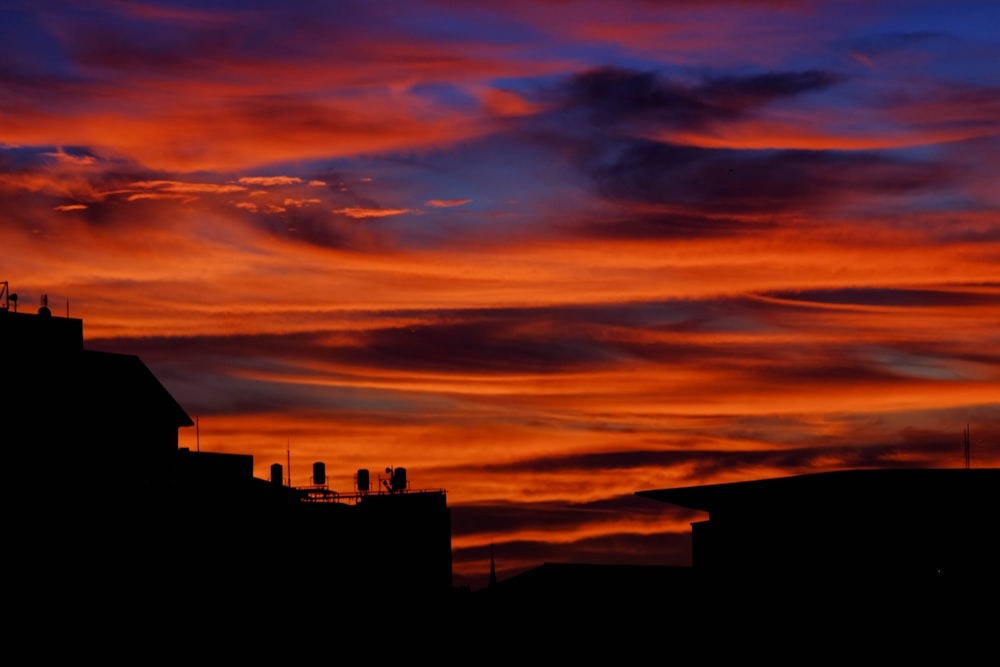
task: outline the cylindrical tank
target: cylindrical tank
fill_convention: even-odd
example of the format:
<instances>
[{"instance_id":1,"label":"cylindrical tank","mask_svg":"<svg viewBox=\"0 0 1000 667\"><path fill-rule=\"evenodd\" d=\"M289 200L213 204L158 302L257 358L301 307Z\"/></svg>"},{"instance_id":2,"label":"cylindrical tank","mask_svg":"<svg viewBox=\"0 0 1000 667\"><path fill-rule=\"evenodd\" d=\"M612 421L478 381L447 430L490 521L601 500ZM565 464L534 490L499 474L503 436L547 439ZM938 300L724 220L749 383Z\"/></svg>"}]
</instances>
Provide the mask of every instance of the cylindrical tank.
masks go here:
<instances>
[{"instance_id":1,"label":"cylindrical tank","mask_svg":"<svg viewBox=\"0 0 1000 667\"><path fill-rule=\"evenodd\" d=\"M357 487L359 491L368 492L370 489L370 475L368 469L359 469L357 473Z\"/></svg>"},{"instance_id":2,"label":"cylindrical tank","mask_svg":"<svg viewBox=\"0 0 1000 667\"><path fill-rule=\"evenodd\" d=\"M399 467L394 469L392 476L391 482L392 490L398 492L406 490L406 468Z\"/></svg>"},{"instance_id":3,"label":"cylindrical tank","mask_svg":"<svg viewBox=\"0 0 1000 667\"><path fill-rule=\"evenodd\" d=\"M281 464L276 463L271 465L270 470L270 479L272 483L279 485L283 485L283 469Z\"/></svg>"},{"instance_id":4,"label":"cylindrical tank","mask_svg":"<svg viewBox=\"0 0 1000 667\"><path fill-rule=\"evenodd\" d=\"M322 462L315 462L313 465L313 483L316 485L323 485L326 483L325 464Z\"/></svg>"}]
</instances>

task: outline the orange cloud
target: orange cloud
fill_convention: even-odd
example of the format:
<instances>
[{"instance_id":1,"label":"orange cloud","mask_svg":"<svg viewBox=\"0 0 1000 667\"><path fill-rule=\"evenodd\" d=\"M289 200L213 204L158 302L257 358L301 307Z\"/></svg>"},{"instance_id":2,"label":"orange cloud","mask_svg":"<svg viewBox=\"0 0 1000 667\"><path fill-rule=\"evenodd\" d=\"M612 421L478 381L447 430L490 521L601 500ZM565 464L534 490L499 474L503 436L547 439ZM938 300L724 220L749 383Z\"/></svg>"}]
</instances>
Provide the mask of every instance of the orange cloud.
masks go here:
<instances>
[{"instance_id":1,"label":"orange cloud","mask_svg":"<svg viewBox=\"0 0 1000 667\"><path fill-rule=\"evenodd\" d=\"M277 176L271 177L242 177L237 180L242 184L267 186L286 185L298 184L304 182L300 177Z\"/></svg>"},{"instance_id":2,"label":"orange cloud","mask_svg":"<svg viewBox=\"0 0 1000 667\"><path fill-rule=\"evenodd\" d=\"M544 106L532 102L513 92L493 88L489 88L482 93L480 97L485 110L492 115L503 117L531 116L544 110Z\"/></svg>"},{"instance_id":3,"label":"orange cloud","mask_svg":"<svg viewBox=\"0 0 1000 667\"><path fill-rule=\"evenodd\" d=\"M70 155L64 152L61 147L55 152L48 152L42 153L43 156L55 158L59 162L63 164L77 166L89 166L97 164L97 160L94 156L88 155Z\"/></svg>"},{"instance_id":4,"label":"orange cloud","mask_svg":"<svg viewBox=\"0 0 1000 667\"><path fill-rule=\"evenodd\" d=\"M413 212L411 209L373 209L358 207L350 207L346 208L333 210L334 213L357 219L386 217L400 215Z\"/></svg>"},{"instance_id":5,"label":"orange cloud","mask_svg":"<svg viewBox=\"0 0 1000 667\"><path fill-rule=\"evenodd\" d=\"M151 190L162 192L184 194L227 194L246 191L245 187L234 185L227 185L208 183L196 183L161 180L155 181L137 181L130 184L132 188Z\"/></svg>"},{"instance_id":6,"label":"orange cloud","mask_svg":"<svg viewBox=\"0 0 1000 667\"><path fill-rule=\"evenodd\" d=\"M45 28L69 59L59 73L5 72L10 101L0 112L0 176L5 272L27 304L44 292L83 318L88 347L140 355L199 422L203 449L253 454L260 478L291 449L293 481L305 484L313 461L327 461L334 489L350 490L355 470L405 464L415 485L444 488L465 526L456 538L456 571L470 577L489 567L486 544L572 548L619 541L638 555L651 537L687 535L690 515L647 513L628 501L636 490L849 467L958 465L961 424L981 433L977 464L997 464L1000 309L996 177L997 95L989 85L971 86L976 66L946 81L945 65L962 47L914 75L914 45L851 43L822 11L643 3L641 13L593 2L584 13L560 3L507 3L502 9L535 32L512 42L418 36L381 20L290 20L280 38L249 29L255 13L175 10L137 3L117 3L76 16L51 15ZM586 77L609 58L691 78L675 81L611 69ZM88 16L127 16L158 38L146 41ZM851 72L798 72L802 62L839 62ZM465 206L485 210L417 217L421 210ZM573 87L614 83L615 97ZM409 214L406 224L356 222ZM430 199L440 192L469 194L466 199ZM509 558L517 567L537 564L522 554ZM194 433L181 431L182 446L194 446Z\"/></svg>"},{"instance_id":7,"label":"orange cloud","mask_svg":"<svg viewBox=\"0 0 1000 667\"><path fill-rule=\"evenodd\" d=\"M194 199L188 195L183 194L159 193L149 192L151 193L139 193L130 195L125 199L129 202L147 200L181 200L190 201Z\"/></svg>"}]
</instances>

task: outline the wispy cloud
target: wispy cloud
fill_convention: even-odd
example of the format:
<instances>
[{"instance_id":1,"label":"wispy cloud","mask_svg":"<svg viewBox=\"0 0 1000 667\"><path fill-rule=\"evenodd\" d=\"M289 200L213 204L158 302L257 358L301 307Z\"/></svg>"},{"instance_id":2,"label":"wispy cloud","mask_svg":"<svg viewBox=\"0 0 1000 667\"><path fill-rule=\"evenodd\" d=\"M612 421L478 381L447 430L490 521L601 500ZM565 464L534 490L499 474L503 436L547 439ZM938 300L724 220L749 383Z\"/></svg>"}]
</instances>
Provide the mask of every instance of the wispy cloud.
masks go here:
<instances>
[{"instance_id":1,"label":"wispy cloud","mask_svg":"<svg viewBox=\"0 0 1000 667\"><path fill-rule=\"evenodd\" d=\"M289 185L303 183L302 179L298 177L280 176L272 176L268 177L242 177L238 179L239 183L247 185L271 186L280 185Z\"/></svg>"},{"instance_id":2,"label":"wispy cloud","mask_svg":"<svg viewBox=\"0 0 1000 667\"><path fill-rule=\"evenodd\" d=\"M190 413L200 415L202 447L253 454L259 477L291 450L293 472L326 459L334 485L349 489L356 468L406 464L418 486L447 488L454 518L456 570L462 581L483 582L493 542L504 574L550 560L687 563L690 513L634 498L634 491L852 467L958 466L963 425L971 425L977 466L1000 462L1000 283L998 47L996 9L980 4L867 3L863 11L841 2L512 2L307 5L293 0L246 9L115 2L53 12L15 3L0 49L0 192L4 277L27 303L43 294L71 300L91 348L141 355Z\"/></svg>"},{"instance_id":3,"label":"wispy cloud","mask_svg":"<svg viewBox=\"0 0 1000 667\"><path fill-rule=\"evenodd\" d=\"M246 191L245 187L237 185L202 183L157 180L155 181L137 181L130 184L132 188L147 190L154 190L161 193L192 194L226 194Z\"/></svg>"},{"instance_id":4,"label":"wispy cloud","mask_svg":"<svg viewBox=\"0 0 1000 667\"><path fill-rule=\"evenodd\" d=\"M347 207L349 208L335 209L333 213L338 214L357 219L372 218L378 218L402 215L413 212L409 209L374 209L359 207Z\"/></svg>"},{"instance_id":5,"label":"wispy cloud","mask_svg":"<svg viewBox=\"0 0 1000 667\"><path fill-rule=\"evenodd\" d=\"M473 199L461 199L447 200L433 199L425 202L426 205L435 208L448 208L460 206L470 203Z\"/></svg>"}]
</instances>

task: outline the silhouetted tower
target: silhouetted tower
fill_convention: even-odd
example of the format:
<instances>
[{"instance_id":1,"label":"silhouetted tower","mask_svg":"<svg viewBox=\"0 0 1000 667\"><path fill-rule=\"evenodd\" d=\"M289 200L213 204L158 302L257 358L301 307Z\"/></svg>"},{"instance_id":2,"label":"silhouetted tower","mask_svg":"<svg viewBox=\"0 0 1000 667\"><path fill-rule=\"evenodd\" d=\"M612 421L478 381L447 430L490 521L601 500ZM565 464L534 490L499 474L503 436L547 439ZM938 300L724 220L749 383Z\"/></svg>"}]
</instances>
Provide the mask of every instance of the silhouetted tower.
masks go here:
<instances>
[{"instance_id":1,"label":"silhouetted tower","mask_svg":"<svg viewBox=\"0 0 1000 667\"><path fill-rule=\"evenodd\" d=\"M0 309L5 311L10 309L11 303L13 303L13 309L16 314L17 308L18 294L9 292L9 284L6 280L0 283L0 297L3 301L0 305Z\"/></svg>"},{"instance_id":2,"label":"silhouetted tower","mask_svg":"<svg viewBox=\"0 0 1000 667\"><path fill-rule=\"evenodd\" d=\"M496 578L495 566L494 549L494 545L495 544L491 543L490 548L490 553L491 557L490 566L489 591L495 589L497 583Z\"/></svg>"},{"instance_id":3,"label":"silhouetted tower","mask_svg":"<svg viewBox=\"0 0 1000 667\"><path fill-rule=\"evenodd\" d=\"M970 431L968 423L964 432L964 446L965 468L968 469L971 467L971 446Z\"/></svg>"}]
</instances>

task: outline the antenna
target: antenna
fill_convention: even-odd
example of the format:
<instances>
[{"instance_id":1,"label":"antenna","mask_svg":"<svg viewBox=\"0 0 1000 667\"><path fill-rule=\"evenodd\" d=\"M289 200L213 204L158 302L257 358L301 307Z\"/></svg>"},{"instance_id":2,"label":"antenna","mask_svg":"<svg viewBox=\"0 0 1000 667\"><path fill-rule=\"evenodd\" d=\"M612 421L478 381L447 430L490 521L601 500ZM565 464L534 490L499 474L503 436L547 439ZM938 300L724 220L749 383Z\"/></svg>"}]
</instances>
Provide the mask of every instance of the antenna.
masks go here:
<instances>
[{"instance_id":1,"label":"antenna","mask_svg":"<svg viewBox=\"0 0 1000 667\"><path fill-rule=\"evenodd\" d=\"M964 447L965 469L969 469L971 462L971 448L970 429L968 423L964 431Z\"/></svg>"},{"instance_id":2,"label":"antenna","mask_svg":"<svg viewBox=\"0 0 1000 667\"><path fill-rule=\"evenodd\" d=\"M495 564L494 553L494 545L491 541L490 548L490 567L489 590L495 589L497 583L496 578Z\"/></svg>"},{"instance_id":3,"label":"antenna","mask_svg":"<svg viewBox=\"0 0 1000 667\"><path fill-rule=\"evenodd\" d=\"M287 476L287 486L291 488L291 478L290 455L290 440L289 438L286 444L287 467L288 471Z\"/></svg>"},{"instance_id":4,"label":"antenna","mask_svg":"<svg viewBox=\"0 0 1000 667\"><path fill-rule=\"evenodd\" d=\"M10 293L8 281L2 281L0 284L0 295L3 299L3 301L0 305L0 310L5 311L10 310L10 303L13 302L14 312L17 313L17 307L18 295L15 293Z\"/></svg>"}]
</instances>

